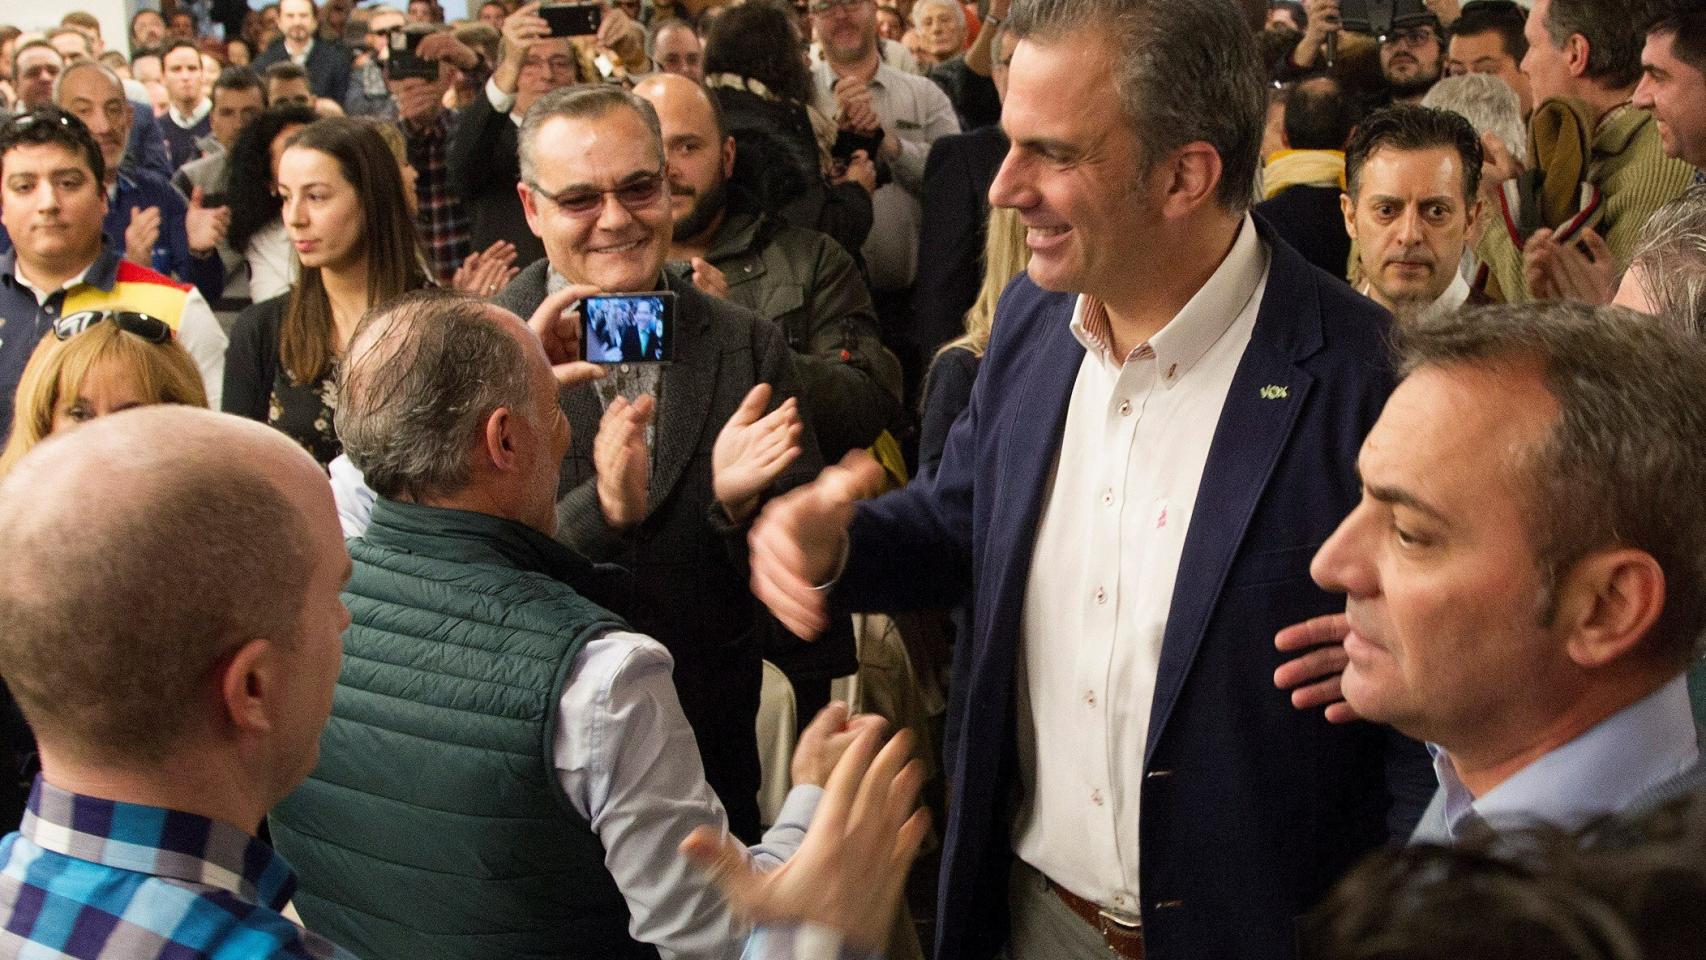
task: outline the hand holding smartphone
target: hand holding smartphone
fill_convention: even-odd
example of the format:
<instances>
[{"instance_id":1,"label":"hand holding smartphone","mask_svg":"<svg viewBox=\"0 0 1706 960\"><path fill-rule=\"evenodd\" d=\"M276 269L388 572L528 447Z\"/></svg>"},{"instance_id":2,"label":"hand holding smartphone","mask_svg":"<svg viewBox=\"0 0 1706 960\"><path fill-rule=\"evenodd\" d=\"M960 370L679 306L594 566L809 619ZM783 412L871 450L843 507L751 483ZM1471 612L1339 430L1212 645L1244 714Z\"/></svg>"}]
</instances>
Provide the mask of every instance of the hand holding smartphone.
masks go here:
<instances>
[{"instance_id":1,"label":"hand holding smartphone","mask_svg":"<svg viewBox=\"0 0 1706 960\"><path fill-rule=\"evenodd\" d=\"M668 290L645 293L588 297L579 303L582 324L581 343L584 359L596 364L654 363L669 362L673 357L673 331L675 324L676 295Z\"/></svg>"}]
</instances>

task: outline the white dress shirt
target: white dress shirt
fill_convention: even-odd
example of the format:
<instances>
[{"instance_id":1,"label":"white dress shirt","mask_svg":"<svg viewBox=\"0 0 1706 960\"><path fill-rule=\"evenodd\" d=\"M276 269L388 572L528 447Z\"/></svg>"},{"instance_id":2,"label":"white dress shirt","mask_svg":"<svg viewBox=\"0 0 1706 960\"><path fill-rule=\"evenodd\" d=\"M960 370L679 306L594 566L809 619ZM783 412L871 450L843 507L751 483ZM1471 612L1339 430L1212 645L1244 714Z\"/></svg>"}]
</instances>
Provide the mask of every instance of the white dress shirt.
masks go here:
<instances>
[{"instance_id":1,"label":"white dress shirt","mask_svg":"<svg viewBox=\"0 0 1706 960\"><path fill-rule=\"evenodd\" d=\"M1063 439L1041 516L1022 615L1017 712L1021 805L1014 835L1015 854L1065 888L1115 911L1139 912L1139 805L1152 696L1183 545L1197 504L1199 483L1230 384L1250 339L1266 282L1270 254L1247 216L1227 258L1172 321L1121 362L1113 353L1102 306L1081 295L1071 322L1073 335L1087 348L1070 398Z\"/></svg>"}]
</instances>

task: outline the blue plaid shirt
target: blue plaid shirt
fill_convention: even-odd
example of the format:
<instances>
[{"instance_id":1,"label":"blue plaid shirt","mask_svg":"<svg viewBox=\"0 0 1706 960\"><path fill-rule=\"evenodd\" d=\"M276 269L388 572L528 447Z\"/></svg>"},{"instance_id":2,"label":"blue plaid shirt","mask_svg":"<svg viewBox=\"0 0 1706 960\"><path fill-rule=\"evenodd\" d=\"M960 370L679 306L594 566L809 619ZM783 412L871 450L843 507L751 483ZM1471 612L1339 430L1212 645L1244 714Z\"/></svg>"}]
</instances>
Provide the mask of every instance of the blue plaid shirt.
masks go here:
<instances>
[{"instance_id":1,"label":"blue plaid shirt","mask_svg":"<svg viewBox=\"0 0 1706 960\"><path fill-rule=\"evenodd\" d=\"M0 955L34 958L72 957L179 958L354 958L331 942L302 929L279 913L294 892L296 879L288 864L267 845L234 826L187 813L78 795L51 786L38 777L19 830L0 840Z\"/></svg>"}]
</instances>

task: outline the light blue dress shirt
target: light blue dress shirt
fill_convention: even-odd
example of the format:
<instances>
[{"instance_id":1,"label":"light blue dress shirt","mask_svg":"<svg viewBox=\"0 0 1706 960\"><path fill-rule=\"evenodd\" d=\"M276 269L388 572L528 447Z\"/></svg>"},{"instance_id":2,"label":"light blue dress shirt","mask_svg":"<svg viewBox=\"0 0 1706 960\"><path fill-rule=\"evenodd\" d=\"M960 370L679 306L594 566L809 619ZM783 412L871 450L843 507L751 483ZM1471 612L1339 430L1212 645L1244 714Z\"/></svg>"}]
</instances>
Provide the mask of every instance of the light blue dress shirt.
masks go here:
<instances>
[{"instance_id":1,"label":"light blue dress shirt","mask_svg":"<svg viewBox=\"0 0 1706 960\"><path fill-rule=\"evenodd\" d=\"M1574 830L1600 815L1620 811L1641 795L1693 767L1699 760L1698 731L1694 725L1685 678L1678 676L1637 702L1608 717L1573 740L1540 757L1477 799L1458 777L1447 751L1429 743L1441 787L1411 837L1410 843L1452 844L1477 818L1494 827L1510 827L1543 822Z\"/></svg>"}]
</instances>

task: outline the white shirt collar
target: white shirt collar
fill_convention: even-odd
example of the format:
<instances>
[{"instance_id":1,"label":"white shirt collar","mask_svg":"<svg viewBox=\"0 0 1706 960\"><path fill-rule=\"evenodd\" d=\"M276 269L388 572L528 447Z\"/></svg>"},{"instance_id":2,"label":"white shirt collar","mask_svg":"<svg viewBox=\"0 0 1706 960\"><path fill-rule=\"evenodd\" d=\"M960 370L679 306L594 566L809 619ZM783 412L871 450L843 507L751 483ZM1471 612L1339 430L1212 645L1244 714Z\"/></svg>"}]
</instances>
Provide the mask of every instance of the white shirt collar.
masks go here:
<instances>
[{"instance_id":1,"label":"white shirt collar","mask_svg":"<svg viewBox=\"0 0 1706 960\"><path fill-rule=\"evenodd\" d=\"M69 279L60 287L53 289L45 289L37 285L26 276L22 262L15 261L14 274L19 283L33 293L38 301L38 305L45 305L48 299L62 290L69 290L85 282L88 272L93 266L93 261L76 275Z\"/></svg>"},{"instance_id":2,"label":"white shirt collar","mask_svg":"<svg viewBox=\"0 0 1706 960\"><path fill-rule=\"evenodd\" d=\"M203 97L189 114L185 114L179 111L175 104L169 105L168 112L171 120L181 128L187 129L196 125L211 112L211 103L210 99Z\"/></svg>"},{"instance_id":3,"label":"white shirt collar","mask_svg":"<svg viewBox=\"0 0 1706 960\"><path fill-rule=\"evenodd\" d=\"M1260 285L1268 267L1269 255L1250 214L1245 214L1232 248L1211 277L1167 324L1124 360L1153 353L1163 383L1170 389L1221 338L1247 305ZM1091 297L1079 295L1072 318L1070 330L1087 351L1109 362L1118 362L1112 356L1104 311Z\"/></svg>"}]
</instances>

